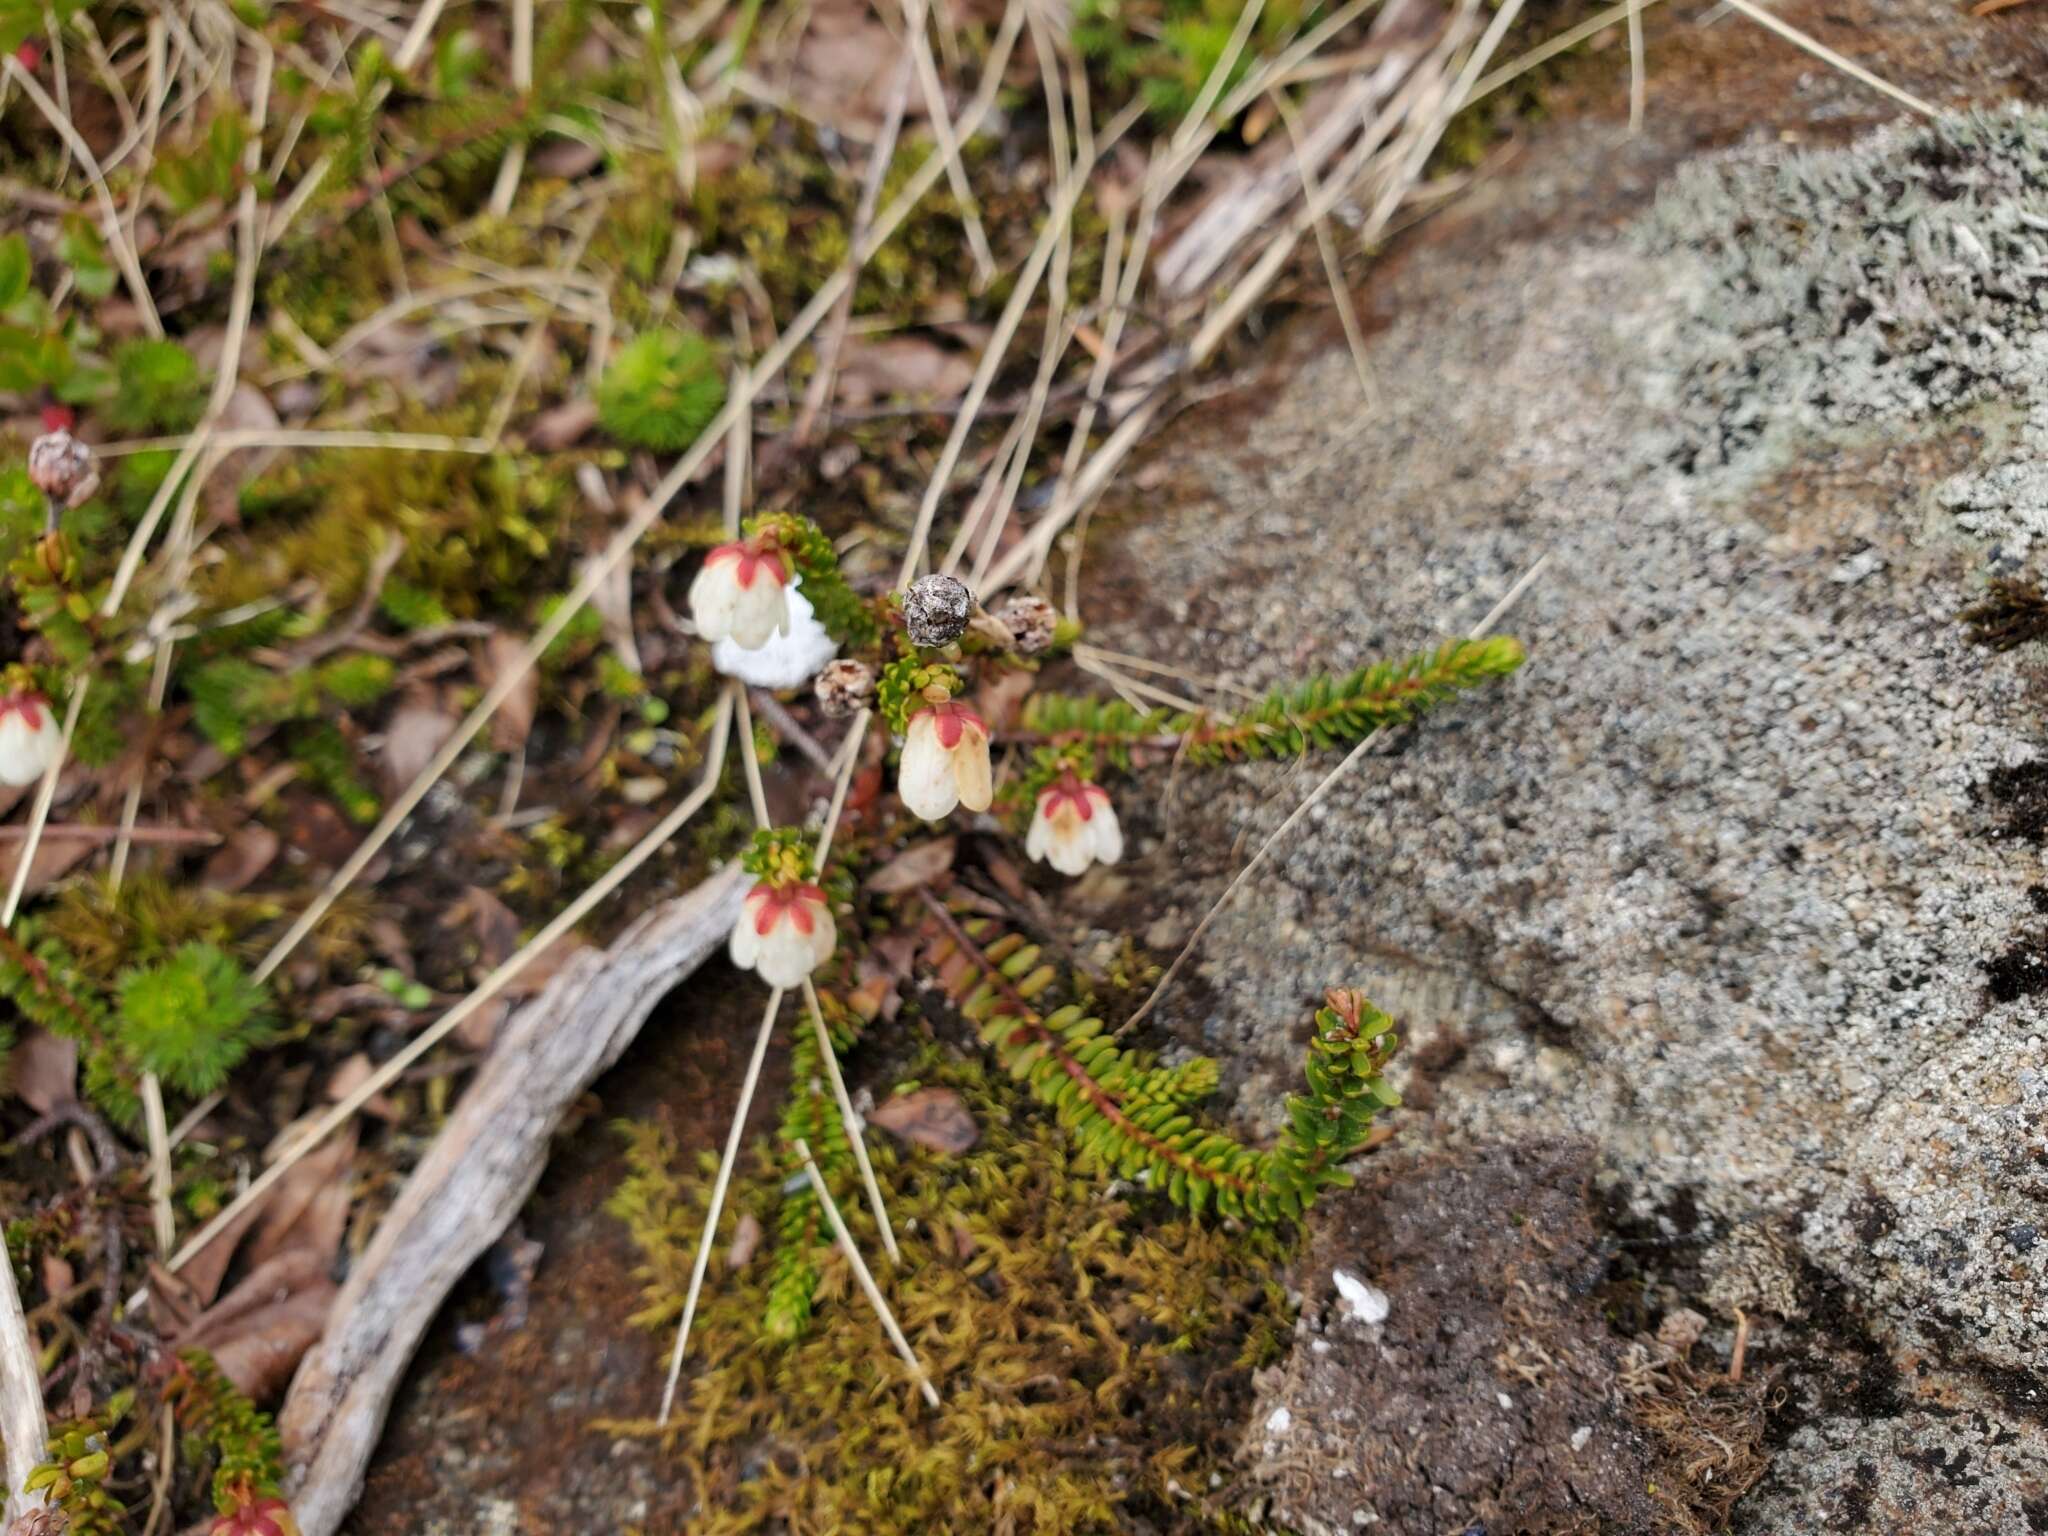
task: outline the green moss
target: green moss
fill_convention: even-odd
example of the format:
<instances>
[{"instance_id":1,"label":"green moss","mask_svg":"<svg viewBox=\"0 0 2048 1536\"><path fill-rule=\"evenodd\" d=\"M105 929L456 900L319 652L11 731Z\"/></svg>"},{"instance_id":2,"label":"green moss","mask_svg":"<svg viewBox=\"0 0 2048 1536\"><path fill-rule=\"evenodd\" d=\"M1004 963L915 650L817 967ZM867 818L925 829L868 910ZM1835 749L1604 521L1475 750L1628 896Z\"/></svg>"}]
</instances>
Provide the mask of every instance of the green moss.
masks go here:
<instances>
[{"instance_id":1,"label":"green moss","mask_svg":"<svg viewBox=\"0 0 2048 1536\"><path fill-rule=\"evenodd\" d=\"M696 331L670 328L641 335L622 348L605 373L596 391L600 423L609 436L628 446L675 454L689 448L725 403L724 365L716 349Z\"/></svg>"},{"instance_id":2,"label":"green moss","mask_svg":"<svg viewBox=\"0 0 2048 1536\"><path fill-rule=\"evenodd\" d=\"M568 477L541 461L504 454L349 449L287 460L243 494L245 531L234 557L210 567L197 582L209 609L231 609L312 580L331 609L355 601L387 532L401 539L405 548L393 575L416 609L429 597L445 612L464 619L491 614L523 619L529 593L567 568L569 516L575 502ZM459 416L424 416L394 425L403 430L461 434L475 423Z\"/></svg>"},{"instance_id":3,"label":"green moss","mask_svg":"<svg viewBox=\"0 0 2048 1536\"><path fill-rule=\"evenodd\" d=\"M1545 61L1452 117L1425 169L1425 178L1471 169L1499 144L1524 125L1545 120L1558 89L1579 73L1591 45L1591 38ZM1493 57L1496 65L1506 64L1586 18L1595 7L1586 0L1538 0L1526 6L1507 31ZM1497 11L1501 0L1487 0L1486 10Z\"/></svg>"},{"instance_id":4,"label":"green moss","mask_svg":"<svg viewBox=\"0 0 2048 1536\"><path fill-rule=\"evenodd\" d=\"M1138 93L1160 122L1177 123L1192 108L1204 84L1221 59L1244 11L1243 0L1082 0L1075 8L1074 41L1109 88L1109 99L1116 103ZM1258 58L1279 48L1324 7L1316 0L1268 0L1252 28L1251 36L1225 80L1226 91L1240 82Z\"/></svg>"},{"instance_id":5,"label":"green moss","mask_svg":"<svg viewBox=\"0 0 2048 1536\"><path fill-rule=\"evenodd\" d=\"M1231 1233L1104 1190L1056 1127L1031 1109L1019 1089L973 1064L952 1062L919 1073L959 1091L981 1129L981 1144L959 1158L872 1142L904 1263L880 1278L942 1402L929 1411L856 1290L844 1258L821 1241L812 1252L822 1278L812 1328L791 1344L768 1338L760 1327L778 1269L763 1258L712 1282L695 1321L691 1359L714 1363L691 1376L667 1436L706 1501L702 1533L774 1531L915 1532L940 1529L1059 1533L1126 1530L1140 1516L1166 1529L1200 1525L1201 1506L1167 1490L1206 1488L1208 1466L1222 1464L1250 1367L1279 1349L1293 1324L1274 1271L1286 1250L1270 1233ZM612 1203L644 1250L648 1303L636 1321L668 1338L680 1308L710 1180L683 1172L664 1132L628 1128L630 1175ZM733 1205L772 1220L784 1169L760 1161ZM836 1199L864 1253L880 1252L856 1185L844 1183ZM646 1421L600 1426L608 1433L657 1436Z\"/></svg>"},{"instance_id":6,"label":"green moss","mask_svg":"<svg viewBox=\"0 0 2048 1536\"><path fill-rule=\"evenodd\" d=\"M109 978L125 966L158 963L186 944L233 946L255 926L276 914L267 901L172 883L146 869L131 872L120 886L100 878L71 882L58 889L38 918L48 933L64 945L86 973Z\"/></svg>"}]
</instances>

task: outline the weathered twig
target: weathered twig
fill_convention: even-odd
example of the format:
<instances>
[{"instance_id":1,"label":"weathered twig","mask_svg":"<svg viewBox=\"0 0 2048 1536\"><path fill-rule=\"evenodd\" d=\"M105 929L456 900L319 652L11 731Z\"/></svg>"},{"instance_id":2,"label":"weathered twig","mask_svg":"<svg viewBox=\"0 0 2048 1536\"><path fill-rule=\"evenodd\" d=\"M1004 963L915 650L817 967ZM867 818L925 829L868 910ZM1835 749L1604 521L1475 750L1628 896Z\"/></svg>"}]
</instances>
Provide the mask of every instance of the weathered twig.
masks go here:
<instances>
[{"instance_id":1,"label":"weathered twig","mask_svg":"<svg viewBox=\"0 0 2048 1536\"><path fill-rule=\"evenodd\" d=\"M1225 190L1218 193L1159 256L1154 272L1165 293L1179 300L1197 294L1225 263L1271 224L1296 197L1300 180L1296 156L1289 144L1276 140ZM1299 163L1318 176L1392 95L1426 52L1435 30L1435 8L1405 0L1384 9L1374 23L1367 44L1375 66L1327 87L1309 104L1300 142Z\"/></svg>"},{"instance_id":2,"label":"weathered twig","mask_svg":"<svg viewBox=\"0 0 2048 1536\"><path fill-rule=\"evenodd\" d=\"M687 895L653 909L604 951L579 953L533 1000L512 1015L441 1135L411 1178L341 1293L324 1338L302 1365L280 1416L294 1510L304 1536L333 1536L358 1495L382 1425L407 1364L443 1299L473 1262L508 1226L537 1185L554 1131L585 1088L624 1051L661 999L723 944L740 910L747 877L733 864Z\"/></svg>"},{"instance_id":3,"label":"weathered twig","mask_svg":"<svg viewBox=\"0 0 2048 1536\"><path fill-rule=\"evenodd\" d=\"M0 1519L9 1520L43 1504L39 1495L33 1498L19 1492L43 1455L48 1435L41 1386L41 1373L12 1272L12 1261L0 1254L0 1328L0 1440L4 1440L8 1497L0 1502Z\"/></svg>"}]
</instances>

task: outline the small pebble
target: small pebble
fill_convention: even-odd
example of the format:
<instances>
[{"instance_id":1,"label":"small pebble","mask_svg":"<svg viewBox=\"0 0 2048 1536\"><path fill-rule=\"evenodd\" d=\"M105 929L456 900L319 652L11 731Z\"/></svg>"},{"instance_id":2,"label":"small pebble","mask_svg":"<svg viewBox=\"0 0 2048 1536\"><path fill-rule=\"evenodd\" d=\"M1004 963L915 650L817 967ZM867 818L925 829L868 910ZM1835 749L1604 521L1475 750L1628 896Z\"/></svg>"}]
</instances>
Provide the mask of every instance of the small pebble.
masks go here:
<instances>
[{"instance_id":1,"label":"small pebble","mask_svg":"<svg viewBox=\"0 0 2048 1536\"><path fill-rule=\"evenodd\" d=\"M1333 1283L1340 1294L1352 1318L1367 1325L1377 1325L1385 1321L1390 1311L1390 1301L1384 1292L1342 1269L1335 1269L1332 1275Z\"/></svg>"}]
</instances>

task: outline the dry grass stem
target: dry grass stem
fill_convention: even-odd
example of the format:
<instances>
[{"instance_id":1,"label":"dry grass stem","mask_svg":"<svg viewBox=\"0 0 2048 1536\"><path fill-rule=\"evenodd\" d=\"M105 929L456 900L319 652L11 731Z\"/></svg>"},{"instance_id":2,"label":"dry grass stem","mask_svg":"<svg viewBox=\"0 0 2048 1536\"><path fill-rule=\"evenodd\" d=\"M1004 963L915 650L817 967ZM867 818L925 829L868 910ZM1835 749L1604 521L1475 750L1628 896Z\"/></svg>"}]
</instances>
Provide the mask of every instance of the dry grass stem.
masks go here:
<instances>
[{"instance_id":1,"label":"dry grass stem","mask_svg":"<svg viewBox=\"0 0 2048 1536\"><path fill-rule=\"evenodd\" d=\"M946 100L945 90L925 35L928 8L923 0L902 0L906 42L948 182L958 206L975 268L975 290L985 289L995 276L994 259L960 155L965 134L956 132ZM1028 11L1030 0L1023 0Z\"/></svg>"},{"instance_id":2,"label":"dry grass stem","mask_svg":"<svg viewBox=\"0 0 2048 1536\"><path fill-rule=\"evenodd\" d=\"M807 1178L826 1213L839 1245L847 1257L864 1294L880 1320L892 1344L911 1371L927 1404L935 1409L941 1404L938 1394L899 1325L852 1239L834 1200L818 1169L807 1145L799 1138L794 1145L804 1163Z\"/></svg>"},{"instance_id":3,"label":"dry grass stem","mask_svg":"<svg viewBox=\"0 0 2048 1536\"><path fill-rule=\"evenodd\" d=\"M1311 225L1330 290L1359 380L1362 399L1369 410L1377 407L1378 393L1357 314L1326 215L1313 218ZM1305 151L1299 114L1283 93L1275 92L1269 98L1275 105L1289 139L1306 203L1313 208L1323 204L1316 172Z\"/></svg>"},{"instance_id":4,"label":"dry grass stem","mask_svg":"<svg viewBox=\"0 0 2048 1536\"><path fill-rule=\"evenodd\" d=\"M740 1148L768 1046L785 993L777 987L770 992L742 1084L737 1105L715 1178L706 1222L696 1250L691 1279L670 1360L657 1421L665 1426L669 1421L715 1235Z\"/></svg>"},{"instance_id":5,"label":"dry grass stem","mask_svg":"<svg viewBox=\"0 0 2048 1536\"><path fill-rule=\"evenodd\" d=\"M1660 0L1623 0L1568 29L1505 65L1486 74L1478 80L1462 101L1460 111L1608 27L1627 20L1631 12L1639 14Z\"/></svg>"},{"instance_id":6,"label":"dry grass stem","mask_svg":"<svg viewBox=\"0 0 2048 1536\"><path fill-rule=\"evenodd\" d=\"M857 1112L848 1091L813 982L807 977L803 984L804 995L817 1038L823 1070L831 1087L861 1175L865 1192L886 1252L892 1264L900 1263L900 1251L866 1144L864 1121Z\"/></svg>"},{"instance_id":7,"label":"dry grass stem","mask_svg":"<svg viewBox=\"0 0 2048 1536\"><path fill-rule=\"evenodd\" d=\"M914 66L907 50L899 64L881 129L870 153L850 233L851 242L858 246L870 230L907 108ZM818 351L818 361L791 434L796 446L807 445L830 402L839 359L852 316L853 292L850 287L836 303Z\"/></svg>"},{"instance_id":8,"label":"dry grass stem","mask_svg":"<svg viewBox=\"0 0 2048 1536\"><path fill-rule=\"evenodd\" d=\"M1628 0L1627 33L1630 56L1630 111L1629 124L1631 135L1642 132L1646 109L1647 89L1642 12L1645 0Z\"/></svg>"},{"instance_id":9,"label":"dry grass stem","mask_svg":"<svg viewBox=\"0 0 2048 1536\"><path fill-rule=\"evenodd\" d=\"M896 585L905 586L914 576L923 557L938 503L942 500L966 440L1039 283L1069 223L1093 169L1092 164L1076 167L1059 188L1047 221L984 348L975 373L931 477L919 509ZM1105 152L1139 119L1143 104L1135 102L1106 129L1099 153Z\"/></svg>"},{"instance_id":10,"label":"dry grass stem","mask_svg":"<svg viewBox=\"0 0 2048 1536\"><path fill-rule=\"evenodd\" d=\"M1724 0L1731 8L1845 74L1913 111L1930 118L1940 116L1937 108L1875 74L1748 0Z\"/></svg>"},{"instance_id":11,"label":"dry grass stem","mask_svg":"<svg viewBox=\"0 0 2048 1536\"><path fill-rule=\"evenodd\" d=\"M175 1225L172 1204L169 1127L159 1079L153 1072L145 1072L142 1079L141 1094L150 1159L150 1189L154 1234L159 1254L168 1256L175 1243Z\"/></svg>"},{"instance_id":12,"label":"dry grass stem","mask_svg":"<svg viewBox=\"0 0 2048 1536\"><path fill-rule=\"evenodd\" d=\"M156 339L164 336L163 328L134 248L96 158L62 110L12 52L2 60L7 76L19 85L86 170L100 207L102 234L113 254L145 327Z\"/></svg>"}]
</instances>

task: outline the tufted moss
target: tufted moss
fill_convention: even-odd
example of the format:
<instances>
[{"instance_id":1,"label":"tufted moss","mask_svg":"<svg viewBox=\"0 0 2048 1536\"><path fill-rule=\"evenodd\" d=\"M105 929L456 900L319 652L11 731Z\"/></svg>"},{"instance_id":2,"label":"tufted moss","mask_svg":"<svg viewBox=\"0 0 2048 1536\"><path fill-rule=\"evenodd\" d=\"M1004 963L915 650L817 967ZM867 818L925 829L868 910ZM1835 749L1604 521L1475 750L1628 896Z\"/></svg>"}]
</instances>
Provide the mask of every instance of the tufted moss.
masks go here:
<instances>
[{"instance_id":1,"label":"tufted moss","mask_svg":"<svg viewBox=\"0 0 2048 1536\"><path fill-rule=\"evenodd\" d=\"M666 1432L647 1421L604 1423L605 1433L667 1438L705 1500L700 1533L976 1530L1059 1533L1123 1530L1139 1516L1161 1531L1215 1529L1205 1501L1211 1466L1222 1466L1250 1371L1282 1350L1293 1320L1276 1272L1287 1251L1281 1238L1178 1217L1157 1201L1128 1202L1084 1167L1067 1137L1008 1081L972 1063L943 1062L924 1074L960 1092L982 1131L974 1150L953 1158L875 1138L872 1149L904 1255L901 1270L877 1275L942 1400L928 1411L834 1248L815 1251L822 1278L811 1327L791 1343L763 1333L776 1268L762 1252L736 1273L714 1274L693 1327L693 1374ZM630 1174L611 1203L643 1249L647 1304L635 1321L668 1337L679 1313L709 1189L711 1167L686 1175L665 1131L628 1126ZM742 1209L771 1224L783 1171L764 1154L730 1208L721 1252ZM855 1184L836 1193L855 1240L879 1262L880 1246Z\"/></svg>"},{"instance_id":2,"label":"tufted moss","mask_svg":"<svg viewBox=\"0 0 2048 1536\"><path fill-rule=\"evenodd\" d=\"M568 479L536 461L503 454L425 453L378 449L311 454L285 462L244 493L242 515L248 538L238 558L222 562L202 575L200 584L209 608L229 608L261 599L310 578L334 609L356 599L386 529L405 540L405 552L393 574L408 591L426 591L451 615L465 619L502 609L508 599L522 605L533 588L550 584L565 564L565 537L574 503ZM462 433L473 423L429 416L397 424L401 430Z\"/></svg>"}]
</instances>

